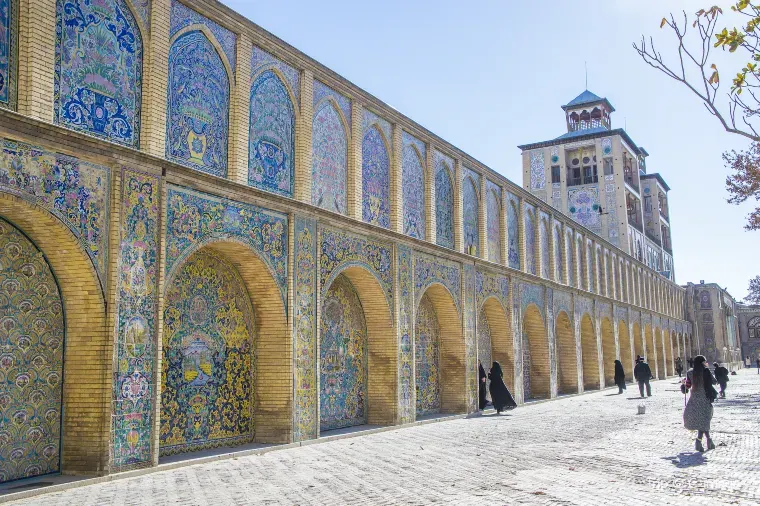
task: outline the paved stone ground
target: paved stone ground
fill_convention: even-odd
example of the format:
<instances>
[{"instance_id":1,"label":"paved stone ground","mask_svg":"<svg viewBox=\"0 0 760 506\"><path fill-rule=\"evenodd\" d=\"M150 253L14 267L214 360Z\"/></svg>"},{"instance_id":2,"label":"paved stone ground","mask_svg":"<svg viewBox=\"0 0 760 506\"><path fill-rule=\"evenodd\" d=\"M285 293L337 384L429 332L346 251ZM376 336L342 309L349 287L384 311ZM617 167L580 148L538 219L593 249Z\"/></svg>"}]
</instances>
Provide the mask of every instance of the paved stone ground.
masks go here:
<instances>
[{"instance_id":1,"label":"paved stone ground","mask_svg":"<svg viewBox=\"0 0 760 506\"><path fill-rule=\"evenodd\" d=\"M176 469L36 497L14 504L71 505L111 504L126 505L354 504L613 504L760 504L760 376L754 368L731 378L728 399L717 402L712 427L717 449L704 454L694 453L693 434L682 427L683 396L679 393L677 378L653 383L653 397L646 400L646 415L636 415L639 391L632 386L622 396L611 390L525 406L503 416L490 415L438 423Z\"/></svg>"}]
</instances>

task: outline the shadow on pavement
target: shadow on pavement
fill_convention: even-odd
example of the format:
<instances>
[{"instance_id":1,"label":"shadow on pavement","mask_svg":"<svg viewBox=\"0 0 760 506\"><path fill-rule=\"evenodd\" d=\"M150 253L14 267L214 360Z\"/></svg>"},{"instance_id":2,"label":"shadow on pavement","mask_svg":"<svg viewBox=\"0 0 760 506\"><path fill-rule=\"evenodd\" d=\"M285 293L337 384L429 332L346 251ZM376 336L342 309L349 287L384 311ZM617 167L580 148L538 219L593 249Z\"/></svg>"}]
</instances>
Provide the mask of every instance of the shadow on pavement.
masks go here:
<instances>
[{"instance_id":1,"label":"shadow on pavement","mask_svg":"<svg viewBox=\"0 0 760 506\"><path fill-rule=\"evenodd\" d=\"M698 452L682 452L677 455L670 457L662 457L663 460L667 460L669 461L678 468L686 468L703 465L707 462L702 453Z\"/></svg>"}]
</instances>

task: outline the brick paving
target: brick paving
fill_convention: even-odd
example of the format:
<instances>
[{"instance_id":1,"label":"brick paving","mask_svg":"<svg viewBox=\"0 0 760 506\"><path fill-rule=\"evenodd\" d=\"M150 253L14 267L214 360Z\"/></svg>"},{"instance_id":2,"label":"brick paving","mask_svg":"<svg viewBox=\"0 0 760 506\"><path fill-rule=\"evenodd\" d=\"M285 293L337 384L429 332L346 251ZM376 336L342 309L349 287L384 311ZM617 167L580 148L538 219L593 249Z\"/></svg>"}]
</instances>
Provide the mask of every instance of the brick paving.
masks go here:
<instances>
[{"instance_id":1,"label":"brick paving","mask_svg":"<svg viewBox=\"0 0 760 506\"><path fill-rule=\"evenodd\" d=\"M621 396L614 389L521 407L507 415L454 420L175 469L40 496L11 504L76 505L110 504L114 505L365 504L613 504L759 504L760 496L760 376L753 368L730 378L728 399L716 402L712 428L717 449L703 454L694 452L693 434L683 428L681 416L684 402L676 379L653 382L653 397L645 400L646 414L637 416L638 390L632 386Z\"/></svg>"}]
</instances>

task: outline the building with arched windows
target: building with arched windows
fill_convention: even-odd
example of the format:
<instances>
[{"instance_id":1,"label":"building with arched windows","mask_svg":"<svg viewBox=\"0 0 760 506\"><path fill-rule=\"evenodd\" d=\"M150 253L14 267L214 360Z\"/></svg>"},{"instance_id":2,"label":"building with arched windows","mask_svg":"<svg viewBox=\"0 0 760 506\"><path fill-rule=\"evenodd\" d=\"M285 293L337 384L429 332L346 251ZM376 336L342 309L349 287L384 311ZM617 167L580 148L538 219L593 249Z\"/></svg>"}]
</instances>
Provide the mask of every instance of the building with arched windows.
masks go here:
<instances>
[{"instance_id":1,"label":"building with arched windows","mask_svg":"<svg viewBox=\"0 0 760 506\"><path fill-rule=\"evenodd\" d=\"M593 231L220 3L208 0L0 0L0 372L0 483L49 474L102 474L155 465L169 455L251 443L290 443L318 438L327 431L358 425L397 425L440 413L469 413L477 410L477 360L498 360L519 403L607 387L616 356L631 370L636 354L647 355L658 377L673 375L672 355L691 348L692 328L683 315L685 290ZM591 111L589 122L609 122Z\"/></svg>"}]
</instances>

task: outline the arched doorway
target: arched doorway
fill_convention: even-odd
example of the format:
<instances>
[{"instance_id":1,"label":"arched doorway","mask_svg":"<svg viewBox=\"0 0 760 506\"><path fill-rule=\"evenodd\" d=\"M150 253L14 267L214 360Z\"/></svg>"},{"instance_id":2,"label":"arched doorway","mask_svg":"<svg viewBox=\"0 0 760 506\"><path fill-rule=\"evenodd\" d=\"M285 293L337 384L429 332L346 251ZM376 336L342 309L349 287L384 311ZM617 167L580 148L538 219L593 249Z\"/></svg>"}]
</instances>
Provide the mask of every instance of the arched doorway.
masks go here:
<instances>
[{"instance_id":1,"label":"arched doorway","mask_svg":"<svg viewBox=\"0 0 760 506\"><path fill-rule=\"evenodd\" d=\"M39 342L44 344L44 367L37 360L30 365L40 369L51 391L43 393L51 397L43 399L32 390L36 384L35 378L21 379L22 388L17 382L7 390L11 401L40 402L36 407L25 406L25 414L10 418L15 424L22 420L26 427L17 427L26 437L25 448L13 448L14 456L20 458L13 466L5 464L5 456L0 457L0 482L58 471L65 473L101 473L109 464L109 431L104 429L110 425L113 384L113 332L106 324L106 311L102 288L92 260L85 252L82 243L60 219L39 207L32 206L20 199L0 192L0 213L6 238L20 234L44 257L32 259L17 274L7 274L17 270L5 257L0 262L5 273L3 283L10 281L20 286L32 286L19 278L34 270L40 277L35 282L37 287L50 286L44 263L57 282L57 297L63 307L62 311L65 339L56 345L56 317L52 316L57 310L53 296L42 289L34 294L38 301L19 299L20 291L0 304L9 308L1 319L0 332L6 333L6 344L23 337L24 358L14 346L8 346L0 355L10 355L11 364L22 366L25 358L35 359L33 354L39 347L30 347L39 332ZM21 329L25 310L35 312L35 307L44 308L50 317L37 320L32 333L22 336L15 333ZM40 442L52 439L52 434L46 434L43 428L30 426L49 401L51 406L44 414L49 428L59 424L56 448ZM10 403L6 406L0 405L0 420L9 415ZM58 353L62 353L63 366L54 363ZM31 252L29 245L13 249ZM43 461L36 461L36 451L41 451ZM62 388L62 393L57 398L53 392ZM5 285L0 292L5 292L10 285ZM5 371L6 380L13 373ZM58 413L52 406L59 404ZM1 257L10 254L3 250ZM0 359L7 364L8 357Z\"/></svg>"},{"instance_id":2,"label":"arched doorway","mask_svg":"<svg viewBox=\"0 0 760 506\"><path fill-rule=\"evenodd\" d=\"M620 360L623 366L626 378L626 382L632 382L633 378L634 358L632 352L629 329L627 323L623 320L619 320L618 325L618 342L620 350Z\"/></svg>"},{"instance_id":3,"label":"arched doorway","mask_svg":"<svg viewBox=\"0 0 760 506\"><path fill-rule=\"evenodd\" d=\"M583 382L584 390L594 390L600 388L600 382L597 343L592 320L588 314L584 314L581 320L581 348L582 362Z\"/></svg>"},{"instance_id":4,"label":"arched doorway","mask_svg":"<svg viewBox=\"0 0 760 506\"><path fill-rule=\"evenodd\" d=\"M637 356L646 357L646 353L644 345L644 340L639 323L634 323L633 326L634 359L635 360Z\"/></svg>"},{"instance_id":5,"label":"arched doorway","mask_svg":"<svg viewBox=\"0 0 760 506\"><path fill-rule=\"evenodd\" d=\"M647 324L644 328L645 350L645 360L650 366L650 368L654 377L659 377L657 374L657 361L658 355L651 326Z\"/></svg>"},{"instance_id":6,"label":"arched doorway","mask_svg":"<svg viewBox=\"0 0 760 506\"><path fill-rule=\"evenodd\" d=\"M614 362L617 357L614 334L614 330L612 324L608 318L603 318L601 325L602 351L604 376L605 386L608 387L614 385Z\"/></svg>"},{"instance_id":7,"label":"arched doorway","mask_svg":"<svg viewBox=\"0 0 760 506\"><path fill-rule=\"evenodd\" d=\"M557 316L555 325L555 329L557 368L558 394L574 394L579 392L578 383L577 350L572 324L566 311L561 311Z\"/></svg>"},{"instance_id":8,"label":"arched doorway","mask_svg":"<svg viewBox=\"0 0 760 506\"><path fill-rule=\"evenodd\" d=\"M529 304L523 316L523 338L522 342L523 356L523 384L524 400L550 398L550 375L548 338L540 311L534 304Z\"/></svg>"},{"instance_id":9,"label":"arched doorway","mask_svg":"<svg viewBox=\"0 0 760 506\"><path fill-rule=\"evenodd\" d=\"M659 336L658 350L659 349L663 350L662 354L662 358L659 363L662 367L663 374L662 375L662 379L666 378L670 375L672 375L672 349L670 345L670 339L667 331L657 328L654 335Z\"/></svg>"},{"instance_id":10,"label":"arched doorway","mask_svg":"<svg viewBox=\"0 0 760 506\"><path fill-rule=\"evenodd\" d=\"M483 304L480 310L477 327L478 335L478 357L487 373L490 369L493 361L498 361L501 366L504 377L504 381L510 391L514 392L514 373L515 375L513 336L507 315L501 303L495 297L490 297Z\"/></svg>"},{"instance_id":11,"label":"arched doorway","mask_svg":"<svg viewBox=\"0 0 760 506\"><path fill-rule=\"evenodd\" d=\"M63 401L63 360L65 329L63 303L57 282L45 257L29 238L8 222L0 218L0 375L2 382L0 389L0 474L0 483L52 473L60 472L62 407Z\"/></svg>"},{"instance_id":12,"label":"arched doorway","mask_svg":"<svg viewBox=\"0 0 760 506\"><path fill-rule=\"evenodd\" d=\"M420 300L416 316L415 329L415 384L417 417L438 413L461 413L466 411L466 397L465 352L463 334L458 312L452 297L442 285L434 284L427 289Z\"/></svg>"},{"instance_id":13,"label":"arched doorway","mask_svg":"<svg viewBox=\"0 0 760 506\"><path fill-rule=\"evenodd\" d=\"M292 344L280 290L264 262L247 246L237 242L215 241L200 246L189 254L168 273L164 298L164 324L162 336L162 365L159 452L162 456L224 446L233 446L252 441L267 443L289 442L292 438Z\"/></svg>"}]
</instances>

